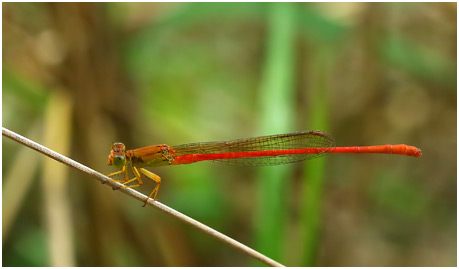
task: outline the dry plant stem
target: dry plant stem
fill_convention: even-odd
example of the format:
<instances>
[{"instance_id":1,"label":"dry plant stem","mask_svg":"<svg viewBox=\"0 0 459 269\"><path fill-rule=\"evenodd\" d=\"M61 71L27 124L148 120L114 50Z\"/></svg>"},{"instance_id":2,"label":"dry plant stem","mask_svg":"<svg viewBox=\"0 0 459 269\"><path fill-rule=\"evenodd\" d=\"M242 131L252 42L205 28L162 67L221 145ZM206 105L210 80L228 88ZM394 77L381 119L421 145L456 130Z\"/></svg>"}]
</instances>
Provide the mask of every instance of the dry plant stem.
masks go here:
<instances>
[{"instance_id":1,"label":"dry plant stem","mask_svg":"<svg viewBox=\"0 0 459 269\"><path fill-rule=\"evenodd\" d=\"M143 194L130 188L120 189L123 185L121 183L113 182L109 182L110 178L69 158L62 155L26 138L2 127L2 134L7 137L34 150L62 163L73 167L98 179L99 181L108 185L114 188L119 188L118 190L142 202L143 202L148 198ZM231 238L197 221L163 204L157 201L149 199L147 204L168 214L178 219L183 222L192 226L240 251L249 255L267 265L272 266L283 267L283 265L250 248Z\"/></svg>"}]
</instances>

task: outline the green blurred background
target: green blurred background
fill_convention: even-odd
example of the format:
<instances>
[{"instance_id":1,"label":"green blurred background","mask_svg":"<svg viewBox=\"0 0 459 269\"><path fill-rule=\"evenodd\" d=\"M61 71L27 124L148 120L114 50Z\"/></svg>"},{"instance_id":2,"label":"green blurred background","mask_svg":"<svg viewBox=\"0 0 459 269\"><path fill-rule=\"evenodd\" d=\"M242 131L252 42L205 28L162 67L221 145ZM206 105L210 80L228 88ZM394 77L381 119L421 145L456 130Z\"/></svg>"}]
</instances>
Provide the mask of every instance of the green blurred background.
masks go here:
<instances>
[{"instance_id":1,"label":"green blurred background","mask_svg":"<svg viewBox=\"0 0 459 269\"><path fill-rule=\"evenodd\" d=\"M210 162L150 169L164 179L158 197L164 203L289 266L455 266L457 247L457 170L456 3L139 3L3 3L2 125L106 174L115 171L106 165L110 146L114 141L123 141L129 149L163 142L169 145L240 138L305 130L322 130L332 134L339 146L390 144L411 144L424 150L422 158L385 155L331 155L307 162L277 167L259 168L224 166ZM262 264L216 240L152 208L143 208L140 202L97 182L87 175L58 163L3 137L2 202L3 266L258 266ZM148 194L154 185L148 182L138 190Z\"/></svg>"}]
</instances>

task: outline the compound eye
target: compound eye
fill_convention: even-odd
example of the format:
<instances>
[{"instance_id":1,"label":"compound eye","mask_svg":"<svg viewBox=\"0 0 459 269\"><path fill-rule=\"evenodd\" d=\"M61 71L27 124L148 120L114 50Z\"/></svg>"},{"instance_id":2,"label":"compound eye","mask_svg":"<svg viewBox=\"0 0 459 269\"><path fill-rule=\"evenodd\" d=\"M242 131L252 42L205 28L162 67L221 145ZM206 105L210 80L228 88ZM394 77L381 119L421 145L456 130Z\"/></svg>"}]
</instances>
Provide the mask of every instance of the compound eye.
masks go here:
<instances>
[{"instance_id":1,"label":"compound eye","mask_svg":"<svg viewBox=\"0 0 459 269\"><path fill-rule=\"evenodd\" d=\"M126 161L125 157L123 156L118 156L114 157L113 161L113 165L117 167L123 167L125 165Z\"/></svg>"}]
</instances>

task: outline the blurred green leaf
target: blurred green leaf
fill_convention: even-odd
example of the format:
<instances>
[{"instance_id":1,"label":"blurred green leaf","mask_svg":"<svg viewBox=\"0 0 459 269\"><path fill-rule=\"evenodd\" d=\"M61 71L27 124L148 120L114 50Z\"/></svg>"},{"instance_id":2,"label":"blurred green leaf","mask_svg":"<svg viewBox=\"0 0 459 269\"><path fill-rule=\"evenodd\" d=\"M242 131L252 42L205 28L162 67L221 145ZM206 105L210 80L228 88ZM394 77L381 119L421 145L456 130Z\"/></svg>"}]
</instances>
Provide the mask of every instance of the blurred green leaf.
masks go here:
<instances>
[{"instance_id":1,"label":"blurred green leaf","mask_svg":"<svg viewBox=\"0 0 459 269\"><path fill-rule=\"evenodd\" d=\"M316 264L318 249L318 239L320 231L321 221L323 184L326 158L322 158L305 163L304 167L305 171L303 181L304 185L302 195L302 200L300 212L301 219L300 226L300 232L303 246L301 256L301 264L305 266L315 266ZM332 45L326 46L320 46L310 63L314 65L311 72L310 88L309 93L308 112L309 128L313 130L328 130L329 123L328 117L329 111L330 80L332 76L333 60L336 46Z\"/></svg>"},{"instance_id":2,"label":"blurred green leaf","mask_svg":"<svg viewBox=\"0 0 459 269\"><path fill-rule=\"evenodd\" d=\"M46 239L45 235L41 229L29 225L27 229L20 229L23 231L20 235L16 236L12 248L14 250L14 254L9 253L11 255L8 260L7 258L8 264L1 264L4 266L15 266L13 267L22 266L41 267L49 265L48 256L48 246L46 246Z\"/></svg>"},{"instance_id":3,"label":"blurred green leaf","mask_svg":"<svg viewBox=\"0 0 459 269\"><path fill-rule=\"evenodd\" d=\"M3 65L2 75L3 81L2 79L3 93L6 94L13 95L24 103L25 106L34 108L37 111L42 111L46 107L48 98L48 94L46 90L40 85L35 82L16 72L7 66Z\"/></svg>"},{"instance_id":4,"label":"blurred green leaf","mask_svg":"<svg viewBox=\"0 0 459 269\"><path fill-rule=\"evenodd\" d=\"M295 52L294 48L295 26L294 14L298 3L270 3L270 14L268 18L268 36L266 52L266 57L260 93L260 129L263 134L285 133L291 130L294 120L294 78ZM287 214L286 203L286 193L287 179L291 178L291 167L287 166L280 167L261 167L258 177L258 193L257 208L255 220L255 237L257 250L271 258L282 262L283 256L283 245L285 238L285 230Z\"/></svg>"},{"instance_id":5,"label":"blurred green leaf","mask_svg":"<svg viewBox=\"0 0 459 269\"><path fill-rule=\"evenodd\" d=\"M337 42L349 33L348 27L331 20L324 17L312 7L308 3L301 8L298 8L297 11L298 27L305 31L306 37L311 42L318 44L331 44Z\"/></svg>"},{"instance_id":6,"label":"blurred green leaf","mask_svg":"<svg viewBox=\"0 0 459 269\"><path fill-rule=\"evenodd\" d=\"M164 51L168 46L166 42L170 42L172 34L177 35L178 32L197 27L201 24L205 27L210 27L207 23L209 20L218 19L221 24L225 19L233 21L248 19L259 16L264 13L266 4L260 3L186 3L175 9L158 20L145 27L130 40L127 47L127 55L126 59L129 64L131 70L134 70L133 75L145 79L151 78L158 74L154 72L154 64L166 53L172 57L176 56L178 60L196 65L200 62L205 62L210 55L207 53L198 54L192 53L185 57L183 53L190 50L189 46L194 46L194 50L199 49L203 52L208 52L208 46L213 44L207 44L198 38L194 44L192 39L177 39L181 46L181 54L176 51ZM162 69L168 66L182 67L189 70L187 64L176 65L167 64L158 66ZM177 48L179 44L173 43L173 47ZM170 72L177 72L175 69Z\"/></svg>"},{"instance_id":7,"label":"blurred green leaf","mask_svg":"<svg viewBox=\"0 0 459 269\"><path fill-rule=\"evenodd\" d=\"M370 192L371 196L377 203L381 210L384 210L392 215L395 213L398 217L407 220L414 221L421 216L422 216L426 209L428 202L428 197L424 195L424 192L418 184L413 184L413 181L409 181L403 178L395 178L393 174L386 174L388 173L378 176L377 180L372 181Z\"/></svg>"},{"instance_id":8,"label":"blurred green leaf","mask_svg":"<svg viewBox=\"0 0 459 269\"><path fill-rule=\"evenodd\" d=\"M382 57L389 64L404 70L420 78L432 80L441 84L448 84L453 83L456 79L456 65L453 59L449 59L447 58L437 50L412 42L407 39L400 37L392 36L390 37L382 38L378 43L378 47Z\"/></svg>"},{"instance_id":9,"label":"blurred green leaf","mask_svg":"<svg viewBox=\"0 0 459 269\"><path fill-rule=\"evenodd\" d=\"M205 222L213 227L219 227L225 223L221 221L229 216L225 214L225 201L222 199L226 196L222 193L223 189L218 187L219 177L215 170L210 169L209 165L201 164L201 166L194 169L191 167L177 167L178 169L174 173L175 177L180 184L176 184L175 186L171 186L173 190L173 196L170 200L170 205L175 208L181 208L181 211L191 215L196 219L205 220Z\"/></svg>"}]
</instances>

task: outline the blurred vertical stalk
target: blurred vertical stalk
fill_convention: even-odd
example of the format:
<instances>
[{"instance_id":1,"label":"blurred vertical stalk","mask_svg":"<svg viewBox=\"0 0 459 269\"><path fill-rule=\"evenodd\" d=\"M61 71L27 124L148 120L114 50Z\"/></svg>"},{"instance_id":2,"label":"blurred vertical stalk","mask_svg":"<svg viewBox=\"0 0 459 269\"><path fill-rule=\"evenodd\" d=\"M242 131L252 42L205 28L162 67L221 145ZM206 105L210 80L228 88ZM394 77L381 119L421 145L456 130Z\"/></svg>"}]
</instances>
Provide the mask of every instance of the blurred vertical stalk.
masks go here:
<instances>
[{"instance_id":1,"label":"blurred vertical stalk","mask_svg":"<svg viewBox=\"0 0 459 269\"><path fill-rule=\"evenodd\" d=\"M268 22L266 60L262 76L262 83L260 91L260 134L266 134L284 133L291 130L294 120L294 81L293 72L294 66L295 4L289 3L270 3L268 10ZM289 166L261 168L258 177L258 196L255 223L255 238L257 250L274 259L282 261L282 248L285 236L286 202L286 188L291 172Z\"/></svg>"},{"instance_id":2,"label":"blurred vertical stalk","mask_svg":"<svg viewBox=\"0 0 459 269\"><path fill-rule=\"evenodd\" d=\"M14 222L23 202L27 199L26 195L34 183L35 175L40 159L38 154L32 154L29 148L25 147L21 147L18 152L12 164L9 168L7 176L4 179L4 185L2 191L2 243L4 243L10 234L10 229L14 223ZM35 141L39 141L39 134L41 121L34 123L26 136Z\"/></svg>"},{"instance_id":3,"label":"blurred vertical stalk","mask_svg":"<svg viewBox=\"0 0 459 269\"><path fill-rule=\"evenodd\" d=\"M75 266L75 253L73 243L73 228L70 211L71 212L68 196L68 167L47 157L44 163L43 180L43 188L45 204L45 211L50 258L50 266ZM64 155L69 155L71 138L72 110L72 102L70 97L58 91L50 98L46 113L44 138L46 146Z\"/></svg>"},{"instance_id":4,"label":"blurred vertical stalk","mask_svg":"<svg viewBox=\"0 0 459 269\"><path fill-rule=\"evenodd\" d=\"M303 266L315 266L317 258L318 248L318 237L320 230L320 223L322 204L322 198L324 174L325 157L305 162L304 185L302 193L302 202L300 213L300 235L302 235L301 260ZM312 66L308 68L311 72L309 76L310 83L308 86L309 92L308 101L309 114L309 125L311 130L322 130L326 131L328 128L328 107L330 87L331 73L333 53L330 48L323 44L316 47L318 51L312 55L309 62Z\"/></svg>"}]
</instances>

